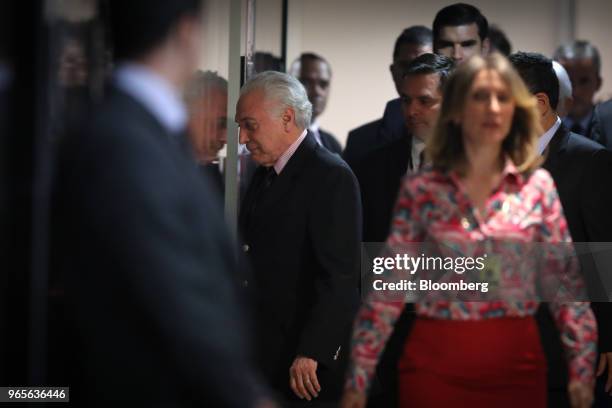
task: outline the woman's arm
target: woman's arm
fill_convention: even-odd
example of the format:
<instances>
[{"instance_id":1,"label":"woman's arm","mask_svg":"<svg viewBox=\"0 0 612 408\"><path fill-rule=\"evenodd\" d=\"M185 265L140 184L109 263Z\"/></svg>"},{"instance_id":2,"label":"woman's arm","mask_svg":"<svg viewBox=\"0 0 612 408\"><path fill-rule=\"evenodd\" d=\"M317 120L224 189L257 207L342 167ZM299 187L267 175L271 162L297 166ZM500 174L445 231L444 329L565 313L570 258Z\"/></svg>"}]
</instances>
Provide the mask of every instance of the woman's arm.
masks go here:
<instances>
[{"instance_id":1,"label":"woman's arm","mask_svg":"<svg viewBox=\"0 0 612 408\"><path fill-rule=\"evenodd\" d=\"M404 302L389 298L379 292L371 292L366 297L357 315L353 331L351 363L345 388L362 393L366 393L369 387L381 354L397 320L405 305ZM400 250L404 244L421 242L425 234L419 221L417 204L413 197L410 186L413 178L407 178L403 184L395 207L390 236L387 241L387 249L393 254Z\"/></svg>"}]
</instances>

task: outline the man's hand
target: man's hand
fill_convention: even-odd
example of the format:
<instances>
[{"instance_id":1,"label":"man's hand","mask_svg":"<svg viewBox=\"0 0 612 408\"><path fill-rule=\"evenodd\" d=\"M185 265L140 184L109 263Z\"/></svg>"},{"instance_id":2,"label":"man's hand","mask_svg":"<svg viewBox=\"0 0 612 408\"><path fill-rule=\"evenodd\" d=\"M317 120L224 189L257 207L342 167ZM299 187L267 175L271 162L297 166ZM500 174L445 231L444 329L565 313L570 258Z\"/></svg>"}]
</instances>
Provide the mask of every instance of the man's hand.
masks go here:
<instances>
[{"instance_id":1,"label":"man's hand","mask_svg":"<svg viewBox=\"0 0 612 408\"><path fill-rule=\"evenodd\" d=\"M605 392L612 394L612 352L605 352L600 354L600 358L599 365L597 371L597 377L605 373L607 365L607 380L605 386Z\"/></svg>"},{"instance_id":2,"label":"man's hand","mask_svg":"<svg viewBox=\"0 0 612 408\"><path fill-rule=\"evenodd\" d=\"M340 408L364 408L366 405L366 396L363 392L352 389L345 389L340 405Z\"/></svg>"},{"instance_id":3,"label":"man's hand","mask_svg":"<svg viewBox=\"0 0 612 408\"><path fill-rule=\"evenodd\" d=\"M299 398L308 400L309 402L312 398L316 398L321 390L316 373L318 362L305 356L297 356L290 368L290 386L293 391Z\"/></svg>"},{"instance_id":4,"label":"man's hand","mask_svg":"<svg viewBox=\"0 0 612 408\"><path fill-rule=\"evenodd\" d=\"M570 403L572 408L587 408L591 407L593 400L593 384L587 384L583 382L571 381L568 386L568 391L570 399Z\"/></svg>"}]
</instances>

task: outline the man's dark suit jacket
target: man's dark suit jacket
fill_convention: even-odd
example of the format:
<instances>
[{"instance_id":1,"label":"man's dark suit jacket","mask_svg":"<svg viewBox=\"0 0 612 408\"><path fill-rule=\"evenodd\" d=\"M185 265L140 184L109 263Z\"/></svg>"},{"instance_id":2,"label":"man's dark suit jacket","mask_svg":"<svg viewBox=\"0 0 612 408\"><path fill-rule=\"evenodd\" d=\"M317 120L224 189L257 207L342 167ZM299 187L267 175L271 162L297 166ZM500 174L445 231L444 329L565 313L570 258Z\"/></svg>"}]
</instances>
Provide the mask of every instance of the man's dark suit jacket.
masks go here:
<instances>
[{"instance_id":1,"label":"man's dark suit jacket","mask_svg":"<svg viewBox=\"0 0 612 408\"><path fill-rule=\"evenodd\" d=\"M323 129L319 129L319 133L321 140L322 145L327 148L330 152L335 153L340 155L342 152L342 148L340 144L337 140L332 134L322 130Z\"/></svg>"},{"instance_id":2,"label":"man's dark suit jacket","mask_svg":"<svg viewBox=\"0 0 612 408\"><path fill-rule=\"evenodd\" d=\"M256 398L257 386L247 363L247 344L237 303L237 287L229 279L236 270L232 247L222 221L223 217L211 189L187 154L176 135L170 134L137 100L115 89L80 136L68 140L62 151L54 212L54 264L64 276L67 296L66 318L70 320L74 336L73 347L65 358L75 357L71 385L71 401L79 406L164 407L217 406L249 407Z\"/></svg>"},{"instance_id":3,"label":"man's dark suit jacket","mask_svg":"<svg viewBox=\"0 0 612 408\"><path fill-rule=\"evenodd\" d=\"M595 106L592 124L591 139L601 144L609 150L612 150L612 100L608 101Z\"/></svg>"},{"instance_id":4,"label":"man's dark suit jacket","mask_svg":"<svg viewBox=\"0 0 612 408\"><path fill-rule=\"evenodd\" d=\"M244 242L243 248L252 266L252 276L245 284L255 306L258 358L268 382L288 399L298 400L289 389L289 369L295 357L301 355L317 360L319 381L322 389L317 401L331 401L339 399L343 384L343 373L349 351L348 340L359 299L357 290L360 273L361 210L358 185L352 172L341 158L318 145L312 135L308 134L270 187L260 191L267 169L263 167L258 168L242 204L239 221Z\"/></svg>"},{"instance_id":5,"label":"man's dark suit jacket","mask_svg":"<svg viewBox=\"0 0 612 408\"><path fill-rule=\"evenodd\" d=\"M385 242L389 234L393 209L398 195L401 181L411 166L411 161L412 138L405 131L402 137L390 142L367 154L355 167L355 174L360 185L363 211L363 242Z\"/></svg>"},{"instance_id":6,"label":"man's dark suit jacket","mask_svg":"<svg viewBox=\"0 0 612 408\"><path fill-rule=\"evenodd\" d=\"M404 126L404 120L401 108L401 100L399 98L388 101L382 118L363 125L349 132L345 149L342 156L352 169L370 152L387 143L402 137Z\"/></svg>"},{"instance_id":7,"label":"man's dark suit jacket","mask_svg":"<svg viewBox=\"0 0 612 408\"><path fill-rule=\"evenodd\" d=\"M574 242L599 242L612 241L612 218L609 213L612 206L612 190L610 186L609 179L612 174L612 154L600 145L582 136L570 132L562 125L550 141L544 168L550 172L556 185L572 238ZM558 333L547 308L542 305L538 311L537 317L539 322L549 366L549 390L557 390L557 396L549 394L549 397L561 399L549 401L550 407L567 406L567 370ZM610 309L611 303L593 303L592 307L598 322L599 336L599 351L612 351L612 313ZM602 296L596 277L592 256L581 256L579 260L590 292L598 298Z\"/></svg>"}]
</instances>

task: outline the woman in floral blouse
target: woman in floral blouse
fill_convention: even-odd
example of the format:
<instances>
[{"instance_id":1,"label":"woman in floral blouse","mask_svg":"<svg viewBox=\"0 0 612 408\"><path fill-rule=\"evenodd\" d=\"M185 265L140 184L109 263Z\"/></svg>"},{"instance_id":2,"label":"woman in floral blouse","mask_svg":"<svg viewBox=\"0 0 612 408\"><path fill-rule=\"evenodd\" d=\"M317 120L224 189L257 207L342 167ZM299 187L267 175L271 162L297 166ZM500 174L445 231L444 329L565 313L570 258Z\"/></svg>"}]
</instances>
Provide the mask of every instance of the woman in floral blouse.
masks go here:
<instances>
[{"instance_id":1,"label":"woman in floral blouse","mask_svg":"<svg viewBox=\"0 0 612 408\"><path fill-rule=\"evenodd\" d=\"M403 181L387 245L390 249L413 243L481 243L491 241L513 240L526 243L541 242L555 248L571 240L554 184L549 174L538 167L541 159L535 151L540 130L536 102L507 60L499 54L484 57L476 56L460 66L448 80L437 125L428 143L427 155L432 165ZM499 300L494 302L418 300L415 306L417 317L399 365L400 407L546 407L546 363L533 316L538 306L539 285L535 278L518 288L526 297L521 301ZM352 360L342 404L343 408L363 408L378 360L405 303L380 300L371 293L358 313L353 334ZM561 335L569 367L569 394L573 407L589 407L592 400L592 387L597 335L596 325L588 303L556 301L549 304ZM559 281L576 290L583 287L575 257L556 258L552 249L539 273L557 275ZM525 257L517 245L502 249L496 248L500 286L516 284L512 272L516 258Z\"/></svg>"}]
</instances>

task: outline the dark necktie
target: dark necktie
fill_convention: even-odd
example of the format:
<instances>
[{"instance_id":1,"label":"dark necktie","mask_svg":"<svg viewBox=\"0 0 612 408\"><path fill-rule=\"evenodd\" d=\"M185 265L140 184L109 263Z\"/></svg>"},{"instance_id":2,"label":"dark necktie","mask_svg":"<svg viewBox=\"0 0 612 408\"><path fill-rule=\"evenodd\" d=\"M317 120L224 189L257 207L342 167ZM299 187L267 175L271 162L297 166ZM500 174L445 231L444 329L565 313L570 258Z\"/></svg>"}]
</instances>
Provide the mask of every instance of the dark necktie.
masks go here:
<instances>
[{"instance_id":1,"label":"dark necktie","mask_svg":"<svg viewBox=\"0 0 612 408\"><path fill-rule=\"evenodd\" d=\"M582 126L581 125L581 124L577 122L577 123L574 124L570 130L572 132L580 135L584 135Z\"/></svg>"},{"instance_id":2,"label":"dark necktie","mask_svg":"<svg viewBox=\"0 0 612 408\"><path fill-rule=\"evenodd\" d=\"M276 172L273 166L263 169L264 173L263 178L258 185L253 197L250 207L248 211L248 216L249 224L252 219L252 217L256 210L258 204L269 189L273 183L277 176Z\"/></svg>"},{"instance_id":3,"label":"dark necktie","mask_svg":"<svg viewBox=\"0 0 612 408\"><path fill-rule=\"evenodd\" d=\"M277 176L277 174L273 166L267 168L263 183L263 186L262 190L268 189L273 183Z\"/></svg>"}]
</instances>

